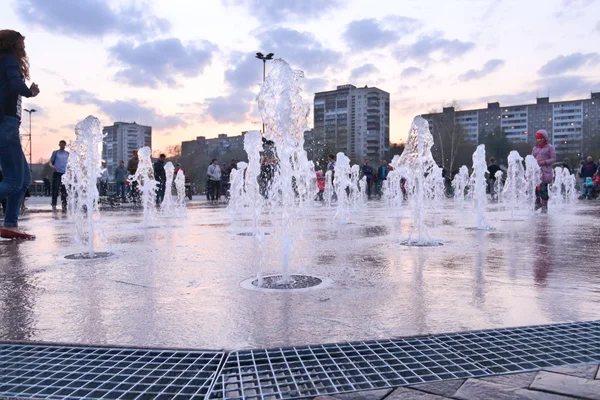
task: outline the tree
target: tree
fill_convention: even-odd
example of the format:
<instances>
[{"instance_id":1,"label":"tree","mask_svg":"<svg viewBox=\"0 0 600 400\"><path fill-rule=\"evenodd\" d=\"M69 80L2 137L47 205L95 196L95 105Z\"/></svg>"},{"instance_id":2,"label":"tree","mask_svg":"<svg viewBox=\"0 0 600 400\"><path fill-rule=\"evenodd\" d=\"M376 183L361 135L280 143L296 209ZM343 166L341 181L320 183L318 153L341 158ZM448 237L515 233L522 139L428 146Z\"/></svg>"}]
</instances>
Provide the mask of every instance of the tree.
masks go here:
<instances>
[{"instance_id":1,"label":"tree","mask_svg":"<svg viewBox=\"0 0 600 400\"><path fill-rule=\"evenodd\" d=\"M505 132L498 126L493 129L494 130L488 131L482 129L480 133L480 144L485 144L486 154L488 158L495 157L498 163L505 162L512 147L512 145L506 136Z\"/></svg>"},{"instance_id":2,"label":"tree","mask_svg":"<svg viewBox=\"0 0 600 400\"><path fill-rule=\"evenodd\" d=\"M471 159L467 157L469 152L473 153L475 146L467 142L466 132L463 126L455 122L455 111L459 109L457 104L454 102L444 108L443 113L437 113L435 110L431 112L431 132L434 138L434 145L432 148L432 153L435 160L444 170L452 172L456 169L463 163L469 164Z\"/></svg>"},{"instance_id":3,"label":"tree","mask_svg":"<svg viewBox=\"0 0 600 400\"><path fill-rule=\"evenodd\" d=\"M405 143L390 143L390 147L388 151L385 155L385 159L389 162L392 160L395 155L401 155L403 152L405 148Z\"/></svg>"},{"instance_id":4,"label":"tree","mask_svg":"<svg viewBox=\"0 0 600 400\"><path fill-rule=\"evenodd\" d=\"M328 162L328 155L332 154L336 155L335 146L333 142L325 140L317 140L311 144L311 154L314 156L313 161L315 166L315 170L326 170Z\"/></svg>"},{"instance_id":5,"label":"tree","mask_svg":"<svg viewBox=\"0 0 600 400\"><path fill-rule=\"evenodd\" d=\"M174 163L178 163L181 158L181 144L177 144L173 145L167 146L165 153L166 154L168 159Z\"/></svg>"},{"instance_id":6,"label":"tree","mask_svg":"<svg viewBox=\"0 0 600 400\"><path fill-rule=\"evenodd\" d=\"M161 154L165 154L168 161L170 161L174 164L180 161L181 157L181 144L171 145L167 146L165 150L158 149L152 150L152 156L157 159Z\"/></svg>"},{"instance_id":7,"label":"tree","mask_svg":"<svg viewBox=\"0 0 600 400\"><path fill-rule=\"evenodd\" d=\"M32 179L43 179L43 177L48 176L51 181L53 173L54 172L50 166L49 165L49 159L44 158L40 158L37 162L39 164L43 165L39 177L32 177Z\"/></svg>"}]
</instances>

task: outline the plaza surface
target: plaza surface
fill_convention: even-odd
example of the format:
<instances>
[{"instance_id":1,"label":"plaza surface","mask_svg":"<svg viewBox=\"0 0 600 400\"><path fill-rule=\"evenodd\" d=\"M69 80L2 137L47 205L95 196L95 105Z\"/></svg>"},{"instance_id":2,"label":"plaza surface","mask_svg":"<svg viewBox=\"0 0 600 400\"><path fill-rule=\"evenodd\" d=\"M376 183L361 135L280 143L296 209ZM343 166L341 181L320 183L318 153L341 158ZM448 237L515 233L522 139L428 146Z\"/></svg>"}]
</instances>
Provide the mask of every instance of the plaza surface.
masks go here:
<instances>
[{"instance_id":1,"label":"plaza surface","mask_svg":"<svg viewBox=\"0 0 600 400\"><path fill-rule=\"evenodd\" d=\"M296 245L292 255L292 271L332 279L331 286L304 292L267 292L243 289L239 283L256 275L256 239L249 234L249 222L222 206L212 206L198 199L189 203L185 217L157 217L144 229L141 212L126 210L103 211L102 225L108 245L97 246L97 250L115 253L105 260L67 260L64 256L85 251L85 246L73 242L73 225L63 213L53 213L36 199L21 223L39 236L36 241L21 243L0 241L0 340L50 342L141 347L215 349L233 350L382 339L395 337L600 319L600 250L597 225L600 214L600 202L583 202L551 209L548 215L519 212L514 217L494 203L488 206L489 231L476 231L473 212L467 207L460 211L450 199L428 216L429 234L444 243L437 247L404 247L400 242L408 237L412 227L411 210L391 211L385 201L374 201L351 214L346 225L334 222L335 209L316 205L295 221ZM264 273L280 272L279 217L275 214L271 223L263 222L268 253L261 266Z\"/></svg>"}]
</instances>

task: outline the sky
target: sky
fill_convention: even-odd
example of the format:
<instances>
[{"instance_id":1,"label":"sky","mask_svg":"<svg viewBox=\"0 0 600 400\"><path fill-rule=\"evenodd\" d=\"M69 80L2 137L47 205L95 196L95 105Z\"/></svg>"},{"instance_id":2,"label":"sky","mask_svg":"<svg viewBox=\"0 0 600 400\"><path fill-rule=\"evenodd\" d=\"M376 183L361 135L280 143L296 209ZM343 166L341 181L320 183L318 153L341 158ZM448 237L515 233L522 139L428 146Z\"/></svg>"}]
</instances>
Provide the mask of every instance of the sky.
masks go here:
<instances>
[{"instance_id":1,"label":"sky","mask_svg":"<svg viewBox=\"0 0 600 400\"><path fill-rule=\"evenodd\" d=\"M153 126L153 151L201 136L212 138L223 132L231 136L262 127L255 100L262 80L262 62L254 57L256 52L273 53L305 73L303 99L312 105L315 92L334 90L337 85L374 86L390 93L391 109L390 134L392 143L405 140L413 116L436 110L454 101L461 109L486 107L486 102L498 101L503 105L534 103L537 96L550 96L551 101L589 97L591 91L600 91L600 0L200 0L1 0L0 27L17 30L24 34L31 67L31 81L40 85L40 96L24 100L24 107L39 110L32 116L33 160L47 159L60 139L74 140L74 125L89 115L96 115L105 126L121 120ZM312 127L312 113L307 124Z\"/></svg>"}]
</instances>

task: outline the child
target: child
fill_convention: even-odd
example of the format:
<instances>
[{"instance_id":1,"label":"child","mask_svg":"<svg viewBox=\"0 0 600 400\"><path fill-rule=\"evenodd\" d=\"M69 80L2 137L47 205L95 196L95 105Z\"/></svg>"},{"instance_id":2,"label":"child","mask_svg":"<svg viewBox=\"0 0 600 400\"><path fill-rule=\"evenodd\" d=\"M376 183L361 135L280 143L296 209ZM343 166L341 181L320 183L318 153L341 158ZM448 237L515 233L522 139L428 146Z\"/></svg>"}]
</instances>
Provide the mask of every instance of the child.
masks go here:
<instances>
[{"instance_id":1,"label":"child","mask_svg":"<svg viewBox=\"0 0 600 400\"><path fill-rule=\"evenodd\" d=\"M594 187L594 183L592 177L586 177L584 182L583 183L583 196L588 198L588 200L593 198L592 197Z\"/></svg>"},{"instance_id":2,"label":"child","mask_svg":"<svg viewBox=\"0 0 600 400\"><path fill-rule=\"evenodd\" d=\"M322 171L318 170L316 173L317 184L319 191L317 195L317 200L319 201L323 201L323 197L325 186L325 177Z\"/></svg>"}]
</instances>

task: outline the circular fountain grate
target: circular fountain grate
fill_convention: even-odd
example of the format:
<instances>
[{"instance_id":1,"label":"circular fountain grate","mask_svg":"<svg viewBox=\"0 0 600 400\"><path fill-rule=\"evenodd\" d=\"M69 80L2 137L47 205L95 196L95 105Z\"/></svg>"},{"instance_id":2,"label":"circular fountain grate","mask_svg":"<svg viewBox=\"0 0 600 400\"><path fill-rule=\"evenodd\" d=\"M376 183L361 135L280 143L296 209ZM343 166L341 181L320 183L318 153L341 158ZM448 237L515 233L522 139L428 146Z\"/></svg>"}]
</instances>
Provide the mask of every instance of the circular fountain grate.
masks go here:
<instances>
[{"instance_id":1,"label":"circular fountain grate","mask_svg":"<svg viewBox=\"0 0 600 400\"><path fill-rule=\"evenodd\" d=\"M399 243L400 245L412 247L429 247L442 246L443 244L442 242L431 240L427 242L419 243L415 241L404 240Z\"/></svg>"},{"instance_id":2,"label":"circular fountain grate","mask_svg":"<svg viewBox=\"0 0 600 400\"><path fill-rule=\"evenodd\" d=\"M303 291L326 287L333 282L328 278L319 277L307 275L297 275L299 274L290 275L288 280L284 282L282 275L278 274L276 275L270 275L262 277L262 282L260 282L258 278L251 278L241 283L241 286L247 289L263 291Z\"/></svg>"},{"instance_id":3,"label":"circular fountain grate","mask_svg":"<svg viewBox=\"0 0 600 400\"><path fill-rule=\"evenodd\" d=\"M90 253L78 253L65 256L66 259L73 260L84 260L97 259L101 259L110 257L114 253L106 252L96 252L91 258L89 254Z\"/></svg>"}]
</instances>

